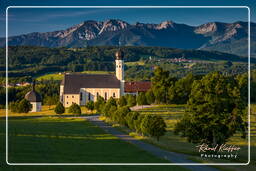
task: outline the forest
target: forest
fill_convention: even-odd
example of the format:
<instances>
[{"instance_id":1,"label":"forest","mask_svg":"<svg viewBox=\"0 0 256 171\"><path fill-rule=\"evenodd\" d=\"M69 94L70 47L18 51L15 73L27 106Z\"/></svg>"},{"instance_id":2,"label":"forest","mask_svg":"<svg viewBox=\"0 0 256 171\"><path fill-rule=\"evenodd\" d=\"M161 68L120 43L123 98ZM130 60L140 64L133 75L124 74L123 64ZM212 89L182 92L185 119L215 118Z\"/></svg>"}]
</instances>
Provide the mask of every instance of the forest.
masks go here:
<instances>
[{"instance_id":1,"label":"forest","mask_svg":"<svg viewBox=\"0 0 256 171\"><path fill-rule=\"evenodd\" d=\"M82 48L67 48L65 47L55 48L37 47L25 46L14 46L8 48L8 75L10 83L30 82L37 77L48 73L65 72L99 71L114 71L114 53L117 51L118 47L108 46L98 46ZM189 71L199 75L206 74L212 71L222 71L233 75L245 72L247 69L247 58L245 58L234 55L212 51L191 50L187 50L159 47L139 47L130 46L121 48L124 53L124 57L126 74L126 80L148 80L152 75L152 66L160 66L167 70L169 70L174 76L181 77L185 76ZM0 82L3 86L6 72L5 62L5 49L0 47ZM196 64L192 66L185 64L168 62L169 59L173 59L175 58L182 58L195 61L205 61L203 62L196 62ZM128 65L128 63L136 62L141 60L146 65ZM225 61L232 62L226 66ZM251 62L254 63L256 59L251 59ZM134 73L138 74L135 77ZM254 68L255 64L252 65Z\"/></svg>"}]
</instances>

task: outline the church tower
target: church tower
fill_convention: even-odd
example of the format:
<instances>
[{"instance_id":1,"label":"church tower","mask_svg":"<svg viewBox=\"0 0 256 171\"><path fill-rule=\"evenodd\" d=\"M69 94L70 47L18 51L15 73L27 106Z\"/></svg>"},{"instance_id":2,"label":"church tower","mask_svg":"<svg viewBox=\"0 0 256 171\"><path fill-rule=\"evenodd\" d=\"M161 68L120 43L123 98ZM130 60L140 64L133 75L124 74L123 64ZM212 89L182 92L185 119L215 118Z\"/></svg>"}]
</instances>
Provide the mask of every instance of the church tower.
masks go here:
<instances>
[{"instance_id":1,"label":"church tower","mask_svg":"<svg viewBox=\"0 0 256 171\"><path fill-rule=\"evenodd\" d=\"M118 80L120 80L121 87L120 94L121 96L124 95L124 81L125 83L124 78L124 65L123 56L124 56L123 52L119 49L115 54L116 60L115 59L116 67L116 76Z\"/></svg>"}]
</instances>

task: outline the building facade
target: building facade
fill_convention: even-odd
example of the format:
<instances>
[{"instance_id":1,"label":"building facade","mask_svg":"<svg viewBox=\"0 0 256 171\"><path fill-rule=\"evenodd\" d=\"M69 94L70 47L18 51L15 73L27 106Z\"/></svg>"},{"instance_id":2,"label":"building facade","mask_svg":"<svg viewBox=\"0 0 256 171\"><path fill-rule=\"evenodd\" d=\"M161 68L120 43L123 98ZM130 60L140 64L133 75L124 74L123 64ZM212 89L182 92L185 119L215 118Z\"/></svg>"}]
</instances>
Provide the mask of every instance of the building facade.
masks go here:
<instances>
[{"instance_id":1,"label":"building facade","mask_svg":"<svg viewBox=\"0 0 256 171\"><path fill-rule=\"evenodd\" d=\"M111 97L115 98L119 98L120 96L124 95L124 71L123 52L119 50L115 53L116 61L115 59L116 67L116 71L115 75L111 74L80 74L76 73L70 74L65 74L60 86L60 101L63 103L64 107L68 107L75 103L79 105L85 105L89 101L96 101L98 96L100 96L107 100Z\"/></svg>"},{"instance_id":2,"label":"building facade","mask_svg":"<svg viewBox=\"0 0 256 171\"><path fill-rule=\"evenodd\" d=\"M35 90L35 83L33 83L32 86L32 90L28 92L25 96L25 99L29 101L32 106L32 108L30 112L37 112L41 111L42 103L42 99L40 95L41 94L38 94Z\"/></svg>"}]
</instances>

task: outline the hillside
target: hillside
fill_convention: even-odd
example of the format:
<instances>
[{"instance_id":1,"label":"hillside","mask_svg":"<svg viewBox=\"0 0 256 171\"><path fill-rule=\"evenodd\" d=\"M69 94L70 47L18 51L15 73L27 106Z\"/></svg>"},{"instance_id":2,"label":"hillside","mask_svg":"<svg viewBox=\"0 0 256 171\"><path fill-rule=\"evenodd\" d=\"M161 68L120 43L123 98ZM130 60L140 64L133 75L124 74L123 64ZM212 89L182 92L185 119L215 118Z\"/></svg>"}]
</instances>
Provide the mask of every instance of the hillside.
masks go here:
<instances>
[{"instance_id":1,"label":"hillside","mask_svg":"<svg viewBox=\"0 0 256 171\"><path fill-rule=\"evenodd\" d=\"M165 21L161 23L155 24L142 23L130 24L124 21L116 19L110 19L112 20L98 21L88 20L64 30L42 33L36 32L17 36L9 37L9 45L13 46L22 45L52 47L76 47L99 46L155 46L188 49L194 49L211 50L225 52L247 57L247 52L248 22L243 22L225 23L215 22L207 23L196 27L177 23L170 21ZM256 24L251 22L251 41L252 45L256 42ZM0 38L0 46L5 46L5 38ZM252 56L256 57L256 49L252 46Z\"/></svg>"},{"instance_id":2,"label":"hillside","mask_svg":"<svg viewBox=\"0 0 256 171\"><path fill-rule=\"evenodd\" d=\"M11 79L15 82L27 81L49 73L70 72L97 71L115 71L114 60L114 53L117 51L118 47L108 46L101 46L82 48L55 48L23 46L16 46L14 47L9 47L8 66L8 73L9 79ZM131 46L127 47L120 47L124 53L124 58L126 66L127 79L149 79L152 72L152 67L158 65L168 70L179 78L188 72L192 71L196 74L204 74L209 72L218 70L223 72L227 72L231 74L244 73L247 69L247 59L234 55L218 52L213 52L198 50L187 50L170 48L156 47L144 47ZM5 48L0 48L0 77L5 78ZM184 64L172 62L176 58L195 61L191 63ZM231 68L230 66L226 67L225 61L236 63ZM251 62L255 63L256 61L252 59Z\"/></svg>"}]
</instances>

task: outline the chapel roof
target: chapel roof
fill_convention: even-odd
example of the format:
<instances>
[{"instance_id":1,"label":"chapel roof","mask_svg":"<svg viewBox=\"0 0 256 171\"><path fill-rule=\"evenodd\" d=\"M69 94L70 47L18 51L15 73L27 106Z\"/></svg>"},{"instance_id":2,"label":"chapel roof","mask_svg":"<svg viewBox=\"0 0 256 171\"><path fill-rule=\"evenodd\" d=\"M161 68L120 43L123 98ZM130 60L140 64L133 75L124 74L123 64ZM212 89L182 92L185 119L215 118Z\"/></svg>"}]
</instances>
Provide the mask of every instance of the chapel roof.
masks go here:
<instances>
[{"instance_id":1,"label":"chapel roof","mask_svg":"<svg viewBox=\"0 0 256 171\"><path fill-rule=\"evenodd\" d=\"M116 77L115 75L109 74L81 74L75 73L77 74L65 74L64 77L63 82L60 84L64 85L64 94L77 94L79 93L81 88L120 88L120 82Z\"/></svg>"}]
</instances>

